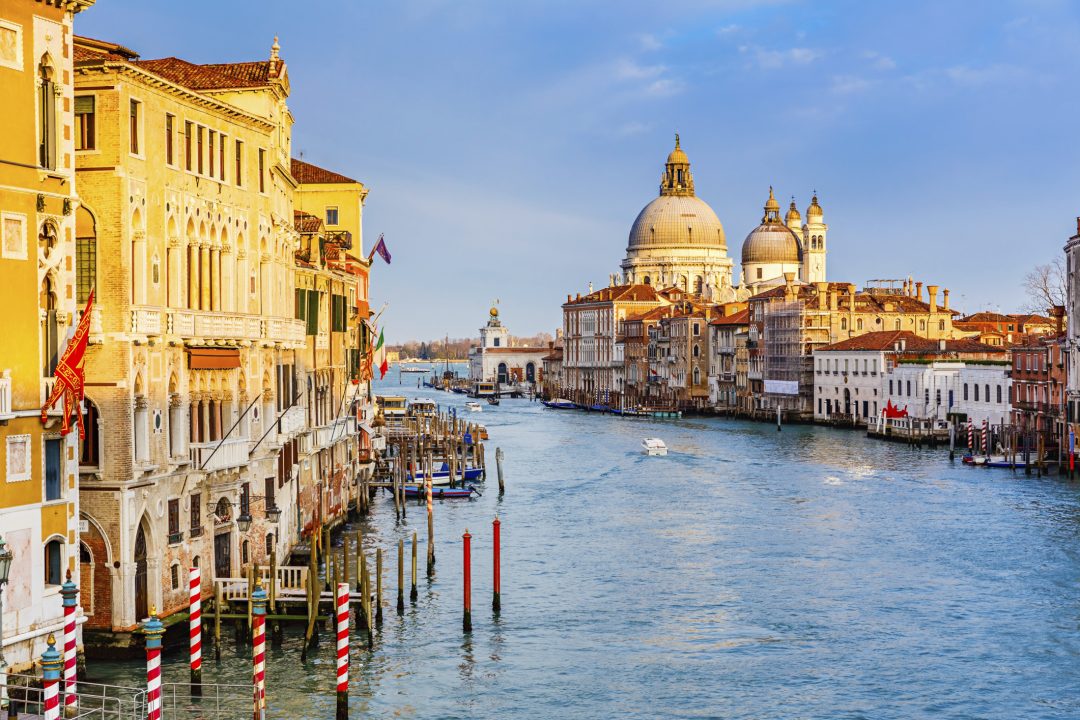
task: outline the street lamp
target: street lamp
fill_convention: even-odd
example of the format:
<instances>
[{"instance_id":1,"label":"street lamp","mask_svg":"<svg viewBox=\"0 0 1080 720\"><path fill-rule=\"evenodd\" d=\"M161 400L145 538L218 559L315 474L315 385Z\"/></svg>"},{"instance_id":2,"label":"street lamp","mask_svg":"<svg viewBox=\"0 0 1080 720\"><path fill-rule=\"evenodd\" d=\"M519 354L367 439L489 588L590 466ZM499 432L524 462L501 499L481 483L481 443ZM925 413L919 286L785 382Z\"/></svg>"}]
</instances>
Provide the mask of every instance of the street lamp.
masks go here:
<instances>
[{"instance_id":1,"label":"street lamp","mask_svg":"<svg viewBox=\"0 0 1080 720\"><path fill-rule=\"evenodd\" d=\"M0 708L7 706L8 702L6 696L6 675L5 671L7 664L3 656L2 644L3 634L3 587L8 581L13 555L3 538L0 538L0 686Z\"/></svg>"}]
</instances>

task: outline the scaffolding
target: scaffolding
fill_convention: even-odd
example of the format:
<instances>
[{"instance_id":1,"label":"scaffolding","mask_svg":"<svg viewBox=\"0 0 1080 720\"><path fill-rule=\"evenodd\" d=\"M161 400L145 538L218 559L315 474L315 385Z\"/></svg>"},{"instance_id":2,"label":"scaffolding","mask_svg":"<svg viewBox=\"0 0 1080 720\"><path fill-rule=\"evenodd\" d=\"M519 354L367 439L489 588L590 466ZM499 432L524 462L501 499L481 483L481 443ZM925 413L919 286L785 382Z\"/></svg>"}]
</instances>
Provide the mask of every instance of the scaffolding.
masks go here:
<instances>
[{"instance_id":1,"label":"scaffolding","mask_svg":"<svg viewBox=\"0 0 1080 720\"><path fill-rule=\"evenodd\" d=\"M803 396L812 393L812 357L808 357L811 341L803 320L805 316L805 303L799 300L771 303L766 305L764 315L764 345L765 365L764 370L765 392L773 405L787 411L804 412L806 403Z\"/></svg>"}]
</instances>

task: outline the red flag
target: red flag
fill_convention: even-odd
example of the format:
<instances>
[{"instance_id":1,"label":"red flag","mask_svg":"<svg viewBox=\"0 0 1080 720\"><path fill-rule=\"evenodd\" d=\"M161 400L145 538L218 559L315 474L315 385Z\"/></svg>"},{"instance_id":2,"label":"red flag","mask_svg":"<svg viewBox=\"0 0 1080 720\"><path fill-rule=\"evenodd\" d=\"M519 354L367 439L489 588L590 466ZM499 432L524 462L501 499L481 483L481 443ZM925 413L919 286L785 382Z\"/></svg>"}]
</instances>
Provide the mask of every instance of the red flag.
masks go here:
<instances>
[{"instance_id":1,"label":"red flag","mask_svg":"<svg viewBox=\"0 0 1080 720\"><path fill-rule=\"evenodd\" d=\"M388 371L389 365L384 353L383 357L382 362L380 366L380 379L382 379Z\"/></svg>"},{"instance_id":2,"label":"red flag","mask_svg":"<svg viewBox=\"0 0 1080 720\"><path fill-rule=\"evenodd\" d=\"M61 432L63 436L70 432L70 418L73 412L76 414L80 440L85 439L85 430L82 416L78 406L84 396L84 371L81 365L87 345L95 289L91 289L86 306L74 333L55 369L55 383L51 393L41 411L41 421L46 423L48 410L63 398L63 420Z\"/></svg>"}]
</instances>

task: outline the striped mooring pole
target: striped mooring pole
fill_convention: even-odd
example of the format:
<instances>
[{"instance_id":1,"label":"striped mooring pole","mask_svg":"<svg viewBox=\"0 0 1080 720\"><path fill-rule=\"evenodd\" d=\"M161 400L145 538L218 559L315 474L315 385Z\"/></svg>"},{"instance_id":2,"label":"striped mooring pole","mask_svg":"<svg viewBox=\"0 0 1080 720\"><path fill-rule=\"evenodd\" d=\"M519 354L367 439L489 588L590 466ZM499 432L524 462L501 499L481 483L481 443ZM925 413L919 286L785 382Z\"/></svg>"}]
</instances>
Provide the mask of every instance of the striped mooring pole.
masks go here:
<instances>
[{"instance_id":1,"label":"striped mooring pole","mask_svg":"<svg viewBox=\"0 0 1080 720\"><path fill-rule=\"evenodd\" d=\"M191 695L196 696L202 696L201 645L201 572L199 568L189 568L189 634Z\"/></svg>"},{"instance_id":2,"label":"striped mooring pole","mask_svg":"<svg viewBox=\"0 0 1080 720\"><path fill-rule=\"evenodd\" d=\"M463 567L464 589L463 606L464 604L463 619L463 631L467 633L472 631L471 612L471 536L467 529L463 535Z\"/></svg>"},{"instance_id":3,"label":"striped mooring pole","mask_svg":"<svg viewBox=\"0 0 1080 720\"><path fill-rule=\"evenodd\" d=\"M64 714L69 717L74 717L77 713L76 658L76 598L78 594L78 590L71 578L71 571L68 569L65 583L61 586L61 591L64 621L63 646Z\"/></svg>"},{"instance_id":4,"label":"striped mooring pole","mask_svg":"<svg viewBox=\"0 0 1080 720\"><path fill-rule=\"evenodd\" d=\"M43 672L43 692L44 720L59 720L60 716L59 689L59 682L61 677L62 657L55 647L55 637L51 632L47 639L48 647L41 657L41 661Z\"/></svg>"},{"instance_id":5,"label":"striped mooring pole","mask_svg":"<svg viewBox=\"0 0 1080 720\"><path fill-rule=\"evenodd\" d=\"M336 607L337 646L337 665L336 720L347 720L348 716L349 653L349 587L347 583L337 584Z\"/></svg>"},{"instance_id":6,"label":"striped mooring pole","mask_svg":"<svg viewBox=\"0 0 1080 720\"><path fill-rule=\"evenodd\" d=\"M261 583L261 579L256 579L256 585L252 595L252 621L254 694L253 699L253 720L264 720L266 711L265 684L265 617L267 601L267 594Z\"/></svg>"},{"instance_id":7,"label":"striped mooring pole","mask_svg":"<svg viewBox=\"0 0 1080 720\"><path fill-rule=\"evenodd\" d=\"M157 615L156 607L152 607L149 618L143 623L143 633L145 637L147 662L147 720L161 720L161 656L162 640L165 630Z\"/></svg>"},{"instance_id":8,"label":"striped mooring pole","mask_svg":"<svg viewBox=\"0 0 1080 720\"><path fill-rule=\"evenodd\" d=\"M500 522L497 515L493 521L493 594L492 607L493 611L496 615L500 613L501 609L500 576Z\"/></svg>"}]
</instances>

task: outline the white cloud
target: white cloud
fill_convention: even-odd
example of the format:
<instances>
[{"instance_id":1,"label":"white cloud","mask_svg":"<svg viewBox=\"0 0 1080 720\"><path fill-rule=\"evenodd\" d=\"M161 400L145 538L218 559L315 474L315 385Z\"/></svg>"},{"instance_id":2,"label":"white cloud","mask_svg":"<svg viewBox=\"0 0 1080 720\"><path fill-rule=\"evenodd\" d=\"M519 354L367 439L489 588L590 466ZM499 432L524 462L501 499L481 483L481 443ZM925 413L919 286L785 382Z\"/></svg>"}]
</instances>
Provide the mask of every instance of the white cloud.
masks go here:
<instances>
[{"instance_id":1,"label":"white cloud","mask_svg":"<svg viewBox=\"0 0 1080 720\"><path fill-rule=\"evenodd\" d=\"M1017 79L1024 73L1015 66L1003 64L995 64L982 67L973 67L965 65L959 65L947 68L943 72L945 77L958 85L973 87Z\"/></svg>"},{"instance_id":2,"label":"white cloud","mask_svg":"<svg viewBox=\"0 0 1080 720\"><path fill-rule=\"evenodd\" d=\"M788 65L805 65L813 62L823 56L822 52L814 49L798 47L785 50L769 50L755 46L745 45L739 48L740 52L749 55L753 63L762 69L772 70L779 69Z\"/></svg>"},{"instance_id":3,"label":"white cloud","mask_svg":"<svg viewBox=\"0 0 1080 720\"><path fill-rule=\"evenodd\" d=\"M729 36L739 32L742 28L736 24L730 24L719 28L716 30L716 34L721 37Z\"/></svg>"},{"instance_id":4,"label":"white cloud","mask_svg":"<svg viewBox=\"0 0 1080 720\"><path fill-rule=\"evenodd\" d=\"M617 78L621 80L642 80L655 78L665 73L667 69L666 66L660 64L646 65L642 65L630 59L623 58L616 61L614 65L614 73Z\"/></svg>"},{"instance_id":5,"label":"white cloud","mask_svg":"<svg viewBox=\"0 0 1080 720\"><path fill-rule=\"evenodd\" d=\"M879 70L890 70L896 68L896 62L890 57L874 51L869 51L863 54L865 58L870 61L872 68Z\"/></svg>"},{"instance_id":6,"label":"white cloud","mask_svg":"<svg viewBox=\"0 0 1080 720\"><path fill-rule=\"evenodd\" d=\"M830 89L832 93L844 95L860 93L870 89L875 83L867 78L851 75L838 75L832 77Z\"/></svg>"},{"instance_id":7,"label":"white cloud","mask_svg":"<svg viewBox=\"0 0 1080 720\"><path fill-rule=\"evenodd\" d=\"M640 47L643 51L653 51L661 49L663 46L663 42L655 35L651 33L643 33L637 37Z\"/></svg>"}]
</instances>

